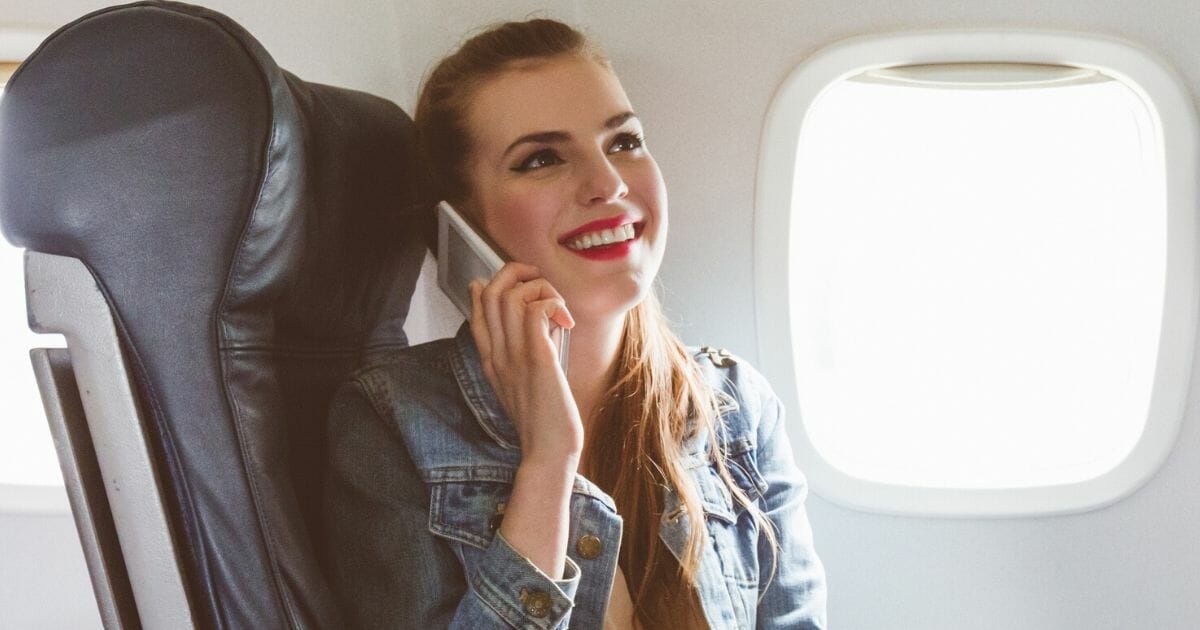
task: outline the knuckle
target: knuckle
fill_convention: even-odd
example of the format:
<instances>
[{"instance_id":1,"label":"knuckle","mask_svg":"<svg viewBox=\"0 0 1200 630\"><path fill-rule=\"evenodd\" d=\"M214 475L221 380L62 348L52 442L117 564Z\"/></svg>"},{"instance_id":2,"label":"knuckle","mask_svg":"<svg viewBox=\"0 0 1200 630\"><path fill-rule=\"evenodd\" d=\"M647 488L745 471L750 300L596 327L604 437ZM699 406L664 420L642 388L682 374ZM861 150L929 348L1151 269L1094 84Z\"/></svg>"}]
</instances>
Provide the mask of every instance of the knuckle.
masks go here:
<instances>
[{"instance_id":1,"label":"knuckle","mask_svg":"<svg viewBox=\"0 0 1200 630\"><path fill-rule=\"evenodd\" d=\"M547 279L543 278L539 278L536 282L537 282L540 291L545 294L555 295L555 296L559 295L557 291L551 283Z\"/></svg>"},{"instance_id":2,"label":"knuckle","mask_svg":"<svg viewBox=\"0 0 1200 630\"><path fill-rule=\"evenodd\" d=\"M549 317L555 311L553 303L547 300L540 300L526 304L525 311L528 318L533 319L533 323L540 323L540 316Z\"/></svg>"},{"instance_id":3,"label":"knuckle","mask_svg":"<svg viewBox=\"0 0 1200 630\"><path fill-rule=\"evenodd\" d=\"M480 290L480 299L485 302L493 301L499 291L499 283L495 281L489 283Z\"/></svg>"}]
</instances>

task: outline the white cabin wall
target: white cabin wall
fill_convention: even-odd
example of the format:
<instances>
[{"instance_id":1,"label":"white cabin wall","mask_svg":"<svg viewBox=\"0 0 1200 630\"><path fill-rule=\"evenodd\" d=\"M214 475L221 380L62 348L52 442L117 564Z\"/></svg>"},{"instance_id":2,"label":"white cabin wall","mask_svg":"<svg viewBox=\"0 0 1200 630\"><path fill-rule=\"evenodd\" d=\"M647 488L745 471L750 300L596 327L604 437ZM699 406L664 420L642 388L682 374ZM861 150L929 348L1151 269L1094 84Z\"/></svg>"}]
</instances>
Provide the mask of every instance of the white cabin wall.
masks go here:
<instances>
[{"instance_id":1,"label":"white cabin wall","mask_svg":"<svg viewBox=\"0 0 1200 630\"><path fill-rule=\"evenodd\" d=\"M53 515L17 515L0 512L0 630L20 630L38 628L49 630L88 630L102 627L74 521L69 514Z\"/></svg>"}]
</instances>

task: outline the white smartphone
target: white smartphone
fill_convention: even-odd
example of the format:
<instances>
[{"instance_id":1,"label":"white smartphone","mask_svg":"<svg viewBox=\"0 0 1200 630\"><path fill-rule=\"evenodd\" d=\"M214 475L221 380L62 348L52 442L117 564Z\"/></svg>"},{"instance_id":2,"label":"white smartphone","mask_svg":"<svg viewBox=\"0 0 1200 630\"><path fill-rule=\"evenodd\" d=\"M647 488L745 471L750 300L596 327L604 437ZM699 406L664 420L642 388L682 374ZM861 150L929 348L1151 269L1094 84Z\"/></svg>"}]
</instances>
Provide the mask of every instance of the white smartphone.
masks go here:
<instances>
[{"instance_id":1,"label":"white smartphone","mask_svg":"<svg viewBox=\"0 0 1200 630\"><path fill-rule=\"evenodd\" d=\"M437 266L438 284L441 289L466 318L471 316L472 305L469 285L472 280L490 281L503 265L505 261L460 213L443 200L437 205L438 225L438 245ZM558 350L558 359L561 369L566 373L569 348L569 330L551 324L551 335Z\"/></svg>"}]
</instances>

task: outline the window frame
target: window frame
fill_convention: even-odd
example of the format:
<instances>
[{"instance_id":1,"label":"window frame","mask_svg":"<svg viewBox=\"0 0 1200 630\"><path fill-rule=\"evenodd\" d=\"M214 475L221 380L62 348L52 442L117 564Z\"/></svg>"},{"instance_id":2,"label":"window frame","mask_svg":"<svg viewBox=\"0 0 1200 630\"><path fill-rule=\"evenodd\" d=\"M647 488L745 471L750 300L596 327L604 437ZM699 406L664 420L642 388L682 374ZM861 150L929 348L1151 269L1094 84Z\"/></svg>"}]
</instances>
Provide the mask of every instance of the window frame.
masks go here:
<instances>
[{"instance_id":1,"label":"window frame","mask_svg":"<svg viewBox=\"0 0 1200 630\"><path fill-rule=\"evenodd\" d=\"M1153 476L1171 453L1182 423L1193 361L1199 293L1196 256L1198 144L1196 115L1190 94L1175 72L1152 53L1123 40L1091 34L1003 29L959 29L862 36L839 41L817 51L792 70L772 98L763 128L755 202L754 284L760 365L789 411L787 425L799 464L815 493L844 507L885 514L948 517L1016 517L1077 513L1108 506L1132 494ZM865 71L905 65L946 63L1020 63L1065 65L1098 70L1121 81L1145 100L1157 125L1165 169L1167 243L1164 306L1153 385L1144 432L1126 459L1101 476L1075 483L1021 488L985 489L918 487L881 483L850 476L826 461L814 447L805 429L798 391L795 345L793 341L789 269L791 240L793 185L801 130L809 108L828 86Z\"/></svg>"},{"instance_id":2,"label":"window frame","mask_svg":"<svg viewBox=\"0 0 1200 630\"><path fill-rule=\"evenodd\" d=\"M71 512L65 486L57 485L52 486L42 485L16 484L0 482L0 515L65 515ZM0 61L15 62L22 62L30 56L54 30L50 28L34 28L4 27L0 26Z\"/></svg>"}]
</instances>

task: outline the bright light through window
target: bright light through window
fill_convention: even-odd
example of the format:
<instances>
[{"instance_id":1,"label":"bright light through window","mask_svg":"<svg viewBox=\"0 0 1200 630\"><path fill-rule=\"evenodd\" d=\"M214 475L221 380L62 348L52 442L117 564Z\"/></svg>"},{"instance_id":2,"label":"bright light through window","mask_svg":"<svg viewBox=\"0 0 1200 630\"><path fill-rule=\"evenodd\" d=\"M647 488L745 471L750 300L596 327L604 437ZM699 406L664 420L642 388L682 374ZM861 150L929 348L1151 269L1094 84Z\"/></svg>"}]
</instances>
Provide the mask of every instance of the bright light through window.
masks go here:
<instances>
[{"instance_id":1,"label":"bright light through window","mask_svg":"<svg viewBox=\"0 0 1200 630\"><path fill-rule=\"evenodd\" d=\"M831 465L854 478L896 485L948 488L1013 488L1063 484L1092 479L1114 468L1129 454L1146 425L1163 310L1166 261L1166 214L1162 152L1152 114L1138 95L1119 81L1097 76L1087 81L992 89L968 86L925 87L899 81L840 80L812 104L801 128L796 168L790 296L804 426L814 447Z\"/></svg>"},{"instance_id":2,"label":"bright light through window","mask_svg":"<svg viewBox=\"0 0 1200 630\"><path fill-rule=\"evenodd\" d=\"M28 354L29 349L36 347L66 347L62 335L39 335L30 331L27 324L23 272L23 251L0 239L0 399L5 407L0 417L0 484L62 486L63 482L56 455Z\"/></svg>"}]
</instances>

